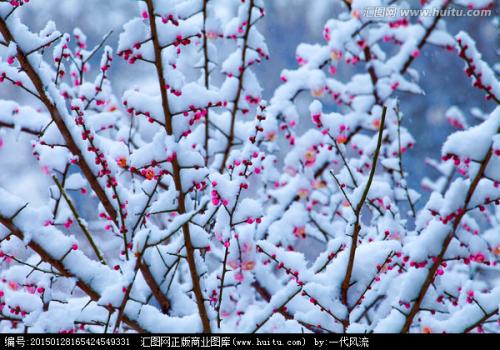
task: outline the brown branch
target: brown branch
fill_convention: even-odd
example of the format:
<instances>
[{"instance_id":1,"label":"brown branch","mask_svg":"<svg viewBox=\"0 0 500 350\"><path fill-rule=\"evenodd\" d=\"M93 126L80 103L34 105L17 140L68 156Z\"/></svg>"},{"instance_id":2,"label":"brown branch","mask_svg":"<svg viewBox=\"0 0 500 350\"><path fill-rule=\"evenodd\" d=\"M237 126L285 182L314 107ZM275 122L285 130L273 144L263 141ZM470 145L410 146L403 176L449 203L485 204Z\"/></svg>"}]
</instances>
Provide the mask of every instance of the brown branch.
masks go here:
<instances>
[{"instance_id":1,"label":"brown branch","mask_svg":"<svg viewBox=\"0 0 500 350\"><path fill-rule=\"evenodd\" d=\"M297 291L290 296L281 304L275 309L278 310L283 310L286 305L287 304L297 295L301 292L302 288L298 288ZM273 314L272 312L267 318L260 323L258 323L257 322L256 327L251 333L255 333L267 323L272 316ZM284 317L286 314L285 312L285 314Z\"/></svg>"},{"instance_id":2,"label":"brown branch","mask_svg":"<svg viewBox=\"0 0 500 350\"><path fill-rule=\"evenodd\" d=\"M352 307L348 308L350 313L356 306L360 305L368 291L371 290L373 284L376 280L378 276L380 273L389 262L389 260L393 257L394 253L391 251L384 261L382 265L378 266L377 265L377 270L375 274L367 285L364 290L360 295Z\"/></svg>"},{"instance_id":3,"label":"brown branch","mask_svg":"<svg viewBox=\"0 0 500 350\"><path fill-rule=\"evenodd\" d=\"M35 136L39 136L40 135L40 131L34 130L27 127L21 127L20 130L21 131L28 134ZM15 126L17 125L8 123L1 121L0 122L0 128L16 129L15 128L17 127Z\"/></svg>"},{"instance_id":4,"label":"brown branch","mask_svg":"<svg viewBox=\"0 0 500 350\"><path fill-rule=\"evenodd\" d=\"M220 169L221 174L224 171L225 165L229 155L234 139L234 131L237 111L239 102L243 88L244 75L247 68L245 64L246 58L246 51L248 43L248 39L251 26L251 18L252 10L254 6L254 0L250 0L248 11L247 24L245 30L243 38L241 64L241 70L239 76L238 85L236 95L231 113L230 131L226 147L223 154L223 158L219 171Z\"/></svg>"},{"instance_id":5,"label":"brown branch","mask_svg":"<svg viewBox=\"0 0 500 350\"><path fill-rule=\"evenodd\" d=\"M61 113L51 99L46 93L45 87L41 79L21 49L17 45L17 58L23 69L31 80L37 91L40 96L39 97L46 107L64 139L71 153L77 157L77 161L79 166L94 192L115 224L117 224L117 212L93 172L73 138L68 127L65 123ZM0 19L0 32L8 43L15 41L4 19ZM160 289L153 280L146 280L152 290ZM127 252L127 246L124 246L125 252Z\"/></svg>"},{"instance_id":6,"label":"brown branch","mask_svg":"<svg viewBox=\"0 0 500 350\"><path fill-rule=\"evenodd\" d=\"M476 322L469 326L464 330L464 333L468 333L469 332L475 328L479 326L490 318L499 313L499 308L496 308L496 309L489 313L485 313L483 317Z\"/></svg>"},{"instance_id":7,"label":"brown branch","mask_svg":"<svg viewBox=\"0 0 500 350\"><path fill-rule=\"evenodd\" d=\"M114 330L115 333L119 327L121 322L123 318L125 308L128 301L129 300L131 291L139 269L140 261L141 257L139 253L138 253L136 258L137 258L134 268L134 275L131 281L125 290L124 293L121 304L118 308L118 314L117 319L115 323Z\"/></svg>"},{"instance_id":8,"label":"brown branch","mask_svg":"<svg viewBox=\"0 0 500 350\"><path fill-rule=\"evenodd\" d=\"M124 247L125 257L128 261L129 260L127 237L127 231L125 223L125 216L123 210L123 206L119 194L117 190L117 185L113 181L112 177L109 172L105 175L107 179L107 184L113 192L113 198L116 199L118 206L118 213L121 226L118 223L118 217L114 222L120 230L119 230L122 235ZM83 121L84 114L79 110L75 111L82 120L81 125L84 133L88 135L87 139L91 147L94 151L96 158L99 159L104 155L96 145L93 140L93 137ZM103 170L106 170L107 168L106 162L103 161L98 164L101 164Z\"/></svg>"},{"instance_id":9,"label":"brown branch","mask_svg":"<svg viewBox=\"0 0 500 350\"><path fill-rule=\"evenodd\" d=\"M110 30L102 39L100 43L95 47L94 48L87 57L86 59L82 60L82 65L90 61L93 56L102 48L107 40L111 35L113 32L113 30Z\"/></svg>"},{"instance_id":10,"label":"brown branch","mask_svg":"<svg viewBox=\"0 0 500 350\"><path fill-rule=\"evenodd\" d=\"M162 49L159 40L158 31L156 25L153 3L153 0L146 0L147 9L155 57L155 66L158 79L162 102L162 107L165 120L165 130L168 135L173 135L172 118L166 89L165 88L166 83L163 73ZM186 249L186 259L188 263L189 269L199 313L203 328L203 333L211 333L210 323L200 282L200 277L197 271L195 259L195 251L192 243L190 234L189 223L185 223L182 228ZM179 164L175 157L172 162L173 168L173 177L175 185L179 193L178 198L178 211L180 215L186 213L185 200L185 195L182 189L182 184Z\"/></svg>"},{"instance_id":11,"label":"brown branch","mask_svg":"<svg viewBox=\"0 0 500 350\"><path fill-rule=\"evenodd\" d=\"M373 87L373 95L375 99L375 104L381 104L381 100L377 90L378 77L375 71L374 65L371 62L373 58L372 53L368 44L367 43L363 50L364 52L366 64L368 65L367 71L368 70Z\"/></svg>"},{"instance_id":12,"label":"brown branch","mask_svg":"<svg viewBox=\"0 0 500 350\"><path fill-rule=\"evenodd\" d=\"M225 277L228 270L227 267L227 261L229 250L229 246L227 246L226 248L225 246L225 251L223 263L223 269L221 279L219 296L217 305L216 309L217 313L217 325L219 329L221 325L221 319L220 310L221 310L223 294Z\"/></svg>"},{"instance_id":13,"label":"brown branch","mask_svg":"<svg viewBox=\"0 0 500 350\"><path fill-rule=\"evenodd\" d=\"M7 76L3 77L8 81L9 81L14 85L18 87L19 87L25 91L29 94L33 96L38 99L40 99L40 96L39 96L34 92L29 89L23 85L22 84L18 84L18 81L16 81L13 79Z\"/></svg>"},{"instance_id":14,"label":"brown branch","mask_svg":"<svg viewBox=\"0 0 500 350\"><path fill-rule=\"evenodd\" d=\"M472 181L466 196L462 209L456 217L453 223L451 230L445 239L443 245L439 254L434 261L419 292L417 298L407 316L404 324L400 332L403 333L407 333L411 326L415 317L420 310L420 306L424 299L438 269L442 262L449 245L456 232L465 213L469 203L480 181L493 154L491 145L488 151L475 178Z\"/></svg>"},{"instance_id":15,"label":"brown branch","mask_svg":"<svg viewBox=\"0 0 500 350\"><path fill-rule=\"evenodd\" d=\"M32 240L31 239L27 246L38 254L42 260L49 264L58 271L64 277L76 279L76 284L83 292L89 296L91 300L96 302L102 297L91 286L74 274L67 270L66 266L59 260L55 258L40 245ZM14 235L22 241L24 241L25 234L15 225L11 219L0 216L0 223L8 229ZM123 321L130 327L138 332L144 333L145 331L136 321L132 320L125 316L124 315ZM110 313L114 311L113 307L107 305L106 308Z\"/></svg>"},{"instance_id":16,"label":"brown branch","mask_svg":"<svg viewBox=\"0 0 500 350\"><path fill-rule=\"evenodd\" d=\"M358 237L361 229L360 219L361 217L361 212L369 192L374 176L381 146L387 108L385 105L382 110L381 123L379 129L377 144L373 158L372 166L367 183L360 200L357 204L354 212L356 219L354 224L354 228L352 236L348 263L345 276L341 285L341 296L343 304L348 308L348 290L350 286L351 278L353 269ZM347 318L344 322L344 327L347 328L349 321Z\"/></svg>"},{"instance_id":17,"label":"brown branch","mask_svg":"<svg viewBox=\"0 0 500 350\"><path fill-rule=\"evenodd\" d=\"M159 303L162 311L165 313L170 309L170 303L165 295L161 290L160 286L157 283L148 266L144 262L140 262L140 270L145 280L150 288L152 293Z\"/></svg>"},{"instance_id":18,"label":"brown branch","mask_svg":"<svg viewBox=\"0 0 500 350\"><path fill-rule=\"evenodd\" d=\"M55 42L62 38L63 34L59 34L59 35L50 41L27 52L25 55L28 56L33 53L44 48L49 47Z\"/></svg>"},{"instance_id":19,"label":"brown branch","mask_svg":"<svg viewBox=\"0 0 500 350\"><path fill-rule=\"evenodd\" d=\"M53 193L52 195L52 191L50 191L52 196L55 201L55 204L53 210L53 216L56 220L59 209L60 204L63 197L61 193L59 193L59 195L56 199ZM62 179L61 182L62 187L64 188L66 184L66 182L70 167L70 163L67 163L64 170L61 174Z\"/></svg>"},{"instance_id":20,"label":"brown branch","mask_svg":"<svg viewBox=\"0 0 500 350\"><path fill-rule=\"evenodd\" d=\"M432 23L427 29L424 35L420 41L417 46L418 50L422 49L426 43L428 39L436 27L441 17L442 10L445 10L449 5L452 1L446 1L443 6L440 10L438 14L434 19ZM402 68L399 73L402 75L405 73L415 59L414 55L410 55L406 62L404 64Z\"/></svg>"},{"instance_id":21,"label":"brown branch","mask_svg":"<svg viewBox=\"0 0 500 350\"><path fill-rule=\"evenodd\" d=\"M254 281L251 285L254 288L264 301L269 302L271 299L271 295L267 290L266 288L261 285L258 281ZM303 321L299 320L295 320L295 321L309 329L314 331L313 328L315 328L324 331L330 332L329 330L322 328L324 327L320 327L317 325L313 325ZM294 319L294 316L287 311L286 311L285 307L280 307L282 308L276 309L276 312L280 313L285 319L289 320Z\"/></svg>"},{"instance_id":22,"label":"brown branch","mask_svg":"<svg viewBox=\"0 0 500 350\"><path fill-rule=\"evenodd\" d=\"M384 298L384 295L379 295L373 300L374 301L367 306L364 306L363 304L364 309L362 313L358 316L355 322L359 322L364 317L366 317L369 322L371 321L368 318L368 312L376 305L378 301Z\"/></svg>"},{"instance_id":23,"label":"brown branch","mask_svg":"<svg viewBox=\"0 0 500 350\"><path fill-rule=\"evenodd\" d=\"M401 118L397 107L395 110L397 118L397 126L398 148L398 156L399 172L401 177L400 181L405 183L405 186L400 185L405 191L406 197L411 209L413 218L416 218L416 213L415 206L411 198L406 180L404 171L402 158L403 158L401 146Z\"/></svg>"},{"instance_id":24,"label":"brown branch","mask_svg":"<svg viewBox=\"0 0 500 350\"><path fill-rule=\"evenodd\" d=\"M135 235L134 234L141 223L146 214L146 212L150 205L153 197L157 190L161 182L163 176L159 175L157 180L153 189L150 194L146 194L148 198L136 222L133 226L132 231L132 235Z\"/></svg>"},{"instance_id":25,"label":"brown branch","mask_svg":"<svg viewBox=\"0 0 500 350\"><path fill-rule=\"evenodd\" d=\"M68 127L65 123L61 113L46 92L45 86L37 72L32 66L26 55L17 45L17 57L21 66L32 82L41 100L49 112L53 121L55 122L69 149L73 155L77 157L77 162L85 177L110 216L116 221L117 214L115 209L106 194L104 190L93 173L89 165L86 161L81 151L74 140ZM10 43L15 41L4 19L0 19L0 32L6 41Z\"/></svg>"},{"instance_id":26,"label":"brown branch","mask_svg":"<svg viewBox=\"0 0 500 350\"><path fill-rule=\"evenodd\" d=\"M104 257L95 243L91 234L88 230L86 226L83 222L76 208L66 192L63 186L59 181L56 176L53 176L53 179L57 186L59 190L61 195L65 200L72 213L76 220L79 226L86 237L94 252L102 264L107 265Z\"/></svg>"},{"instance_id":27,"label":"brown branch","mask_svg":"<svg viewBox=\"0 0 500 350\"><path fill-rule=\"evenodd\" d=\"M491 89L491 85L489 88L481 83L481 73L475 71L476 65L471 58L467 57L466 52L466 45L464 46L461 41L457 41L461 51L460 52L459 57L463 59L466 63L467 67L466 74L472 76L476 79L474 83L474 86L481 90L483 90L486 94L487 98L494 100L498 104L500 104L500 99L495 95Z\"/></svg>"},{"instance_id":28,"label":"brown branch","mask_svg":"<svg viewBox=\"0 0 500 350\"><path fill-rule=\"evenodd\" d=\"M208 89L209 87L209 67L208 44L208 39L206 30L207 10L207 4L208 0L203 0L203 35L204 39L203 42L204 64L204 78L205 88ZM209 152L209 148L208 144L209 138L209 111L207 108L207 114L205 118L205 137L204 141L205 157L205 164L208 165Z\"/></svg>"},{"instance_id":29,"label":"brown branch","mask_svg":"<svg viewBox=\"0 0 500 350\"><path fill-rule=\"evenodd\" d=\"M103 84L106 79L107 79L106 72L107 71L103 70L100 79L99 84L96 88L94 94L92 98L88 100L87 104L85 105L83 109L86 110L90 107L91 103L95 101L102 90ZM104 65L106 66L110 65L110 58L106 52L106 60Z\"/></svg>"},{"instance_id":30,"label":"brown branch","mask_svg":"<svg viewBox=\"0 0 500 350\"><path fill-rule=\"evenodd\" d=\"M134 267L134 276L124 292L124 295L121 303L118 309L118 315L117 320L115 324L114 330L116 331L119 327L120 323L123 319L125 308L127 303L130 298L130 294L138 271L140 270L143 276L143 277L150 286L156 286L158 285L154 279L149 269L145 265L141 258L147 248L145 245L142 251L136 253L136 261ZM163 313L167 313L170 308L170 303L163 292L159 288L155 289L151 288L152 291L152 295L156 298L160 305L161 309ZM149 297L148 300L149 303Z\"/></svg>"},{"instance_id":31,"label":"brown branch","mask_svg":"<svg viewBox=\"0 0 500 350\"><path fill-rule=\"evenodd\" d=\"M318 306L320 309L320 311L325 312L330 316L336 321L340 323L343 323L343 320L342 320L337 316L328 308L324 306L315 298L310 294L307 291L303 290L302 293L303 296L306 296L310 298L310 299L314 299L313 305Z\"/></svg>"},{"instance_id":32,"label":"brown branch","mask_svg":"<svg viewBox=\"0 0 500 350\"><path fill-rule=\"evenodd\" d=\"M356 212L356 210L353 205L346 193L342 185L338 179L335 175L333 171L334 170L330 170L330 174L332 175L336 182L338 186L354 213Z\"/></svg>"}]
</instances>

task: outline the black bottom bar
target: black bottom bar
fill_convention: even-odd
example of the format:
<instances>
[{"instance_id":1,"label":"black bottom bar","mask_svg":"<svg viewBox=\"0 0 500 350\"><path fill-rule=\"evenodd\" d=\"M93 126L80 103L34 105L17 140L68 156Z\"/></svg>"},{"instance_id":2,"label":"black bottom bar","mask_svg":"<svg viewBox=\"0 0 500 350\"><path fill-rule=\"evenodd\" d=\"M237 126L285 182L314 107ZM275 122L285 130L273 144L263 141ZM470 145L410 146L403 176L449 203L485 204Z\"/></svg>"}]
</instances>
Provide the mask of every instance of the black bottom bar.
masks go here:
<instances>
[{"instance_id":1,"label":"black bottom bar","mask_svg":"<svg viewBox=\"0 0 500 350\"><path fill-rule=\"evenodd\" d=\"M415 347L431 346L433 348L449 349L456 345L462 348L469 346L477 348L483 344L489 347L499 342L500 336L496 334L410 334L406 335L390 334L346 335L286 334L228 334L206 335L182 334L149 335L131 334L96 335L82 334L0 334L0 349L43 348L77 349L90 346L120 349L193 348L256 349L257 346L261 350L278 348L289 349L323 349L327 350L340 349L403 349L408 346Z\"/></svg>"}]
</instances>

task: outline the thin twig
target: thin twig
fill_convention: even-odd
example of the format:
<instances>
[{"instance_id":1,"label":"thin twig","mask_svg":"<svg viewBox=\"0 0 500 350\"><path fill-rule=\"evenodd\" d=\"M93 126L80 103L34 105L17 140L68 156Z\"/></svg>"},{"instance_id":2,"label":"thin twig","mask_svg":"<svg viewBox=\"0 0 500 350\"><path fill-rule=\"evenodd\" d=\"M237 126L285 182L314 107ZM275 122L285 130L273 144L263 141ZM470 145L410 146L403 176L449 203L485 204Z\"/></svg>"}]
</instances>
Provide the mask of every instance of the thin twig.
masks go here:
<instances>
[{"instance_id":1,"label":"thin twig","mask_svg":"<svg viewBox=\"0 0 500 350\"><path fill-rule=\"evenodd\" d=\"M356 219L355 220L353 232L351 240L351 244L348 263L345 276L341 285L341 296L343 304L348 308L348 290L350 286L352 273L353 270L358 237L361 229L360 219L361 217L361 212L369 192L374 176L381 147L386 115L388 107L384 106L382 112L381 121L378 134L377 145L373 157L372 167L368 179L366 186L359 201L356 206L354 211ZM347 328L349 321L348 317L344 321L344 327Z\"/></svg>"},{"instance_id":2,"label":"thin twig","mask_svg":"<svg viewBox=\"0 0 500 350\"><path fill-rule=\"evenodd\" d=\"M94 252L102 264L107 265L104 257L95 243L91 234L88 230L86 226L83 222L76 208L66 192L63 186L59 181L56 176L52 176L52 177L58 188L63 198L64 198L76 220L79 226L86 237Z\"/></svg>"}]
</instances>

